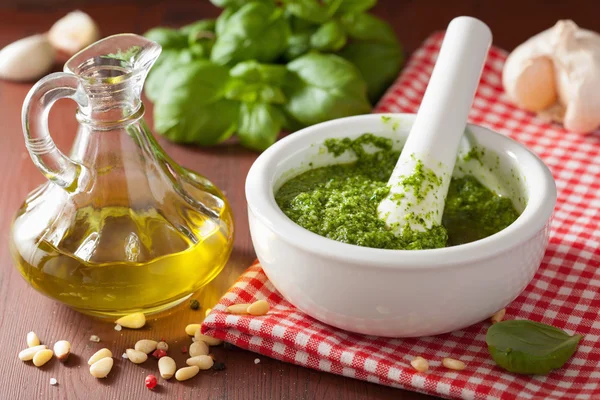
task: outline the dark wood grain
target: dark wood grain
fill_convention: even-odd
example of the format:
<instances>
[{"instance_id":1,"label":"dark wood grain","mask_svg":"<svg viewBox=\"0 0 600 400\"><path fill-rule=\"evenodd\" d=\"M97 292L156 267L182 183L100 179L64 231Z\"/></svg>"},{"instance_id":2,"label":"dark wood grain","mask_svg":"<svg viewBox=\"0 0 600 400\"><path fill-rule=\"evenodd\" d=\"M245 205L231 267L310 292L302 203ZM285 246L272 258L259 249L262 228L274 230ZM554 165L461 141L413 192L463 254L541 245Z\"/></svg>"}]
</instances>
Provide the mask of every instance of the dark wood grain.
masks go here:
<instances>
[{"instance_id":1,"label":"dark wood grain","mask_svg":"<svg viewBox=\"0 0 600 400\"><path fill-rule=\"evenodd\" d=\"M228 366L225 371L205 373L186 383L167 382L151 393L144 387L143 378L150 373L157 373L156 360L150 360L139 367L120 359L121 352L141 338L166 338L178 363L183 365L184 356L178 349L190 341L182 332L186 324L199 321L205 310L192 311L184 304L150 320L147 327L140 331L114 331L112 323L81 315L37 293L26 284L12 265L7 244L11 219L26 194L44 181L33 165L25 149L20 126L21 105L31 84L0 82L0 318L1 348L0 399L7 399L264 399L424 399L428 396L318 372L273 360L242 350L215 349L216 356ZM443 29L452 18L459 15L471 15L483 19L493 28L495 44L509 50L535 33L545 29L561 18L571 18L584 27L600 31L600 5L599 1L493 0L381 0L374 12L392 23L409 54L433 31ZM0 4L0 47L24 36L47 30L54 21L73 8L81 8L97 20L104 35L125 32L141 33L156 25L177 26L200 18L216 16L220 12L205 0L133 1L90 1L2 0ZM182 165L203 173L226 192L236 217L236 241L231 259L223 273L196 296L204 307L210 307L255 257L249 236L243 187L246 174L257 155L234 144L207 149L178 146L159 139L165 150ZM25 334L31 330L37 331L43 343L51 344L60 339L68 339L73 345L73 354L65 366L53 360L41 369L19 361L15 355L25 346ZM51 131L60 149L69 150L76 128L73 103L60 101L51 112ZM94 351L105 346L115 350L116 364L109 378L101 381L93 379L87 371L87 359ZM96 344L87 340L92 333L100 336L103 342ZM58 379L58 386L49 386L50 377ZM151 110L145 118L151 122ZM258 356L260 364L253 363Z\"/></svg>"}]
</instances>

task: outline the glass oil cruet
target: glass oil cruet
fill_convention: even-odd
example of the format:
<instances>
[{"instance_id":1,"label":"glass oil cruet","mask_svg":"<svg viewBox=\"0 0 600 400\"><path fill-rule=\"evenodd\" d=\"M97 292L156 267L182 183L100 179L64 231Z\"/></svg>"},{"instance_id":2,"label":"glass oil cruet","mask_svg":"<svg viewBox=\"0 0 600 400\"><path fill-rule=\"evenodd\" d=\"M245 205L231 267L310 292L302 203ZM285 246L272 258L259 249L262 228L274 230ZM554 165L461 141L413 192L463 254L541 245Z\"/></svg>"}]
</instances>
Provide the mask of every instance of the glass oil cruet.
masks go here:
<instances>
[{"instance_id":1,"label":"glass oil cruet","mask_svg":"<svg viewBox=\"0 0 600 400\"><path fill-rule=\"evenodd\" d=\"M158 44L134 34L120 34L98 41L74 56L65 64L64 73L54 73L40 80L30 91L24 103L22 117L26 145L34 163L49 181L29 194L14 219L10 241L11 250L20 272L35 289L82 312L101 316L120 315L137 311L156 312L176 304L213 279L222 270L232 250L233 228L231 210L223 194L207 179L176 164L155 141L143 119L144 107L141 101L141 93L146 75L162 50ZM63 97L77 102L78 132L69 158L58 150L48 132L48 113L53 103Z\"/></svg>"}]
</instances>

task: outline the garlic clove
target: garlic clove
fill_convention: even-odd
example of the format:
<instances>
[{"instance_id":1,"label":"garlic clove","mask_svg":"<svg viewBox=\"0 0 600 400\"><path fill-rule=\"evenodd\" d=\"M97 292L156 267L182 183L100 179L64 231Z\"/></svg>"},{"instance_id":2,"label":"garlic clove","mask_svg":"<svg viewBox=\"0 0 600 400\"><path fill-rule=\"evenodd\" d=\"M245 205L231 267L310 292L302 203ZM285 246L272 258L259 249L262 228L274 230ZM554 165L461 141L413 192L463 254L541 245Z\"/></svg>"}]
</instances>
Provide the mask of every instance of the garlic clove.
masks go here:
<instances>
[{"instance_id":1,"label":"garlic clove","mask_svg":"<svg viewBox=\"0 0 600 400\"><path fill-rule=\"evenodd\" d=\"M52 46L57 50L64 53L69 57L100 39L100 32L94 20L87 14L78 10L69 13L65 16L57 21L51 28L48 33L48 38Z\"/></svg>"},{"instance_id":2,"label":"garlic clove","mask_svg":"<svg viewBox=\"0 0 600 400\"><path fill-rule=\"evenodd\" d=\"M566 129L574 132L585 133L593 131L600 126L600 66L600 34L580 28L571 20L560 20L553 27L534 36L519 46L509 56L503 69L503 85L510 100L520 107L530 111L538 112L539 116L545 119L562 122Z\"/></svg>"},{"instance_id":3,"label":"garlic clove","mask_svg":"<svg viewBox=\"0 0 600 400\"><path fill-rule=\"evenodd\" d=\"M0 79L4 79L18 81L28 81L40 78L51 70L54 62L55 52L45 35L36 35L24 38L12 43L0 50Z\"/></svg>"},{"instance_id":4,"label":"garlic clove","mask_svg":"<svg viewBox=\"0 0 600 400\"><path fill-rule=\"evenodd\" d=\"M511 82L511 93L514 101L518 106L527 110L537 112L545 109L556 103L558 96L555 81L555 75L553 63L550 58L541 56L530 60L515 80Z\"/></svg>"}]
</instances>

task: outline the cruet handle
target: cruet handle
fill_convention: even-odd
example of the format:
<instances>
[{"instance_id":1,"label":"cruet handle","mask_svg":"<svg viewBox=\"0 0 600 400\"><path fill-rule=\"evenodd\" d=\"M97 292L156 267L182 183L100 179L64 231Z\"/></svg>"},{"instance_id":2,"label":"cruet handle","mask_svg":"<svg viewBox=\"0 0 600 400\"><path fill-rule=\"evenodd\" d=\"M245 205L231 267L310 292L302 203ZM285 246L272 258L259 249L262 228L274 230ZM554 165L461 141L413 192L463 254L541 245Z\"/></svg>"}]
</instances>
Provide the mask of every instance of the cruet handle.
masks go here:
<instances>
[{"instance_id":1,"label":"cruet handle","mask_svg":"<svg viewBox=\"0 0 600 400\"><path fill-rule=\"evenodd\" d=\"M48 75L36 83L29 92L24 102L22 110L22 125L26 146L34 163L43 174L52 182L70 192L85 190L91 182L89 170L84 166L75 162L63 154L56 146L50 135L48 127L48 119L50 108L59 99L68 98L77 102L80 107L87 107L87 96L79 89L79 81L76 75L60 72Z\"/></svg>"}]
</instances>

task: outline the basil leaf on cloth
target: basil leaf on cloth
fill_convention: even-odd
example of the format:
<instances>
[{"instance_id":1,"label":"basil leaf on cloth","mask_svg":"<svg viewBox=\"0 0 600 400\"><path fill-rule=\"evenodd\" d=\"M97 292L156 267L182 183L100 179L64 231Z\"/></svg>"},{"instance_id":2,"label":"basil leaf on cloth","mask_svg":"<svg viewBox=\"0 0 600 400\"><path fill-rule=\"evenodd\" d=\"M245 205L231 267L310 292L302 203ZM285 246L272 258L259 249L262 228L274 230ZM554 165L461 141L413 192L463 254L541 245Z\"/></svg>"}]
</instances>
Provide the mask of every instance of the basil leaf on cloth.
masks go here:
<instances>
[{"instance_id":1,"label":"basil leaf on cloth","mask_svg":"<svg viewBox=\"0 0 600 400\"><path fill-rule=\"evenodd\" d=\"M570 335L562 330L549 325L527 320L509 320L494 324L487 330L486 340L490 354L498 365L510 372L521 374L534 374L545 375L554 369L561 368L575 352L578 344L583 337L582 335Z\"/></svg>"}]
</instances>

